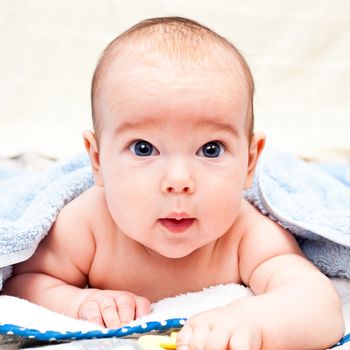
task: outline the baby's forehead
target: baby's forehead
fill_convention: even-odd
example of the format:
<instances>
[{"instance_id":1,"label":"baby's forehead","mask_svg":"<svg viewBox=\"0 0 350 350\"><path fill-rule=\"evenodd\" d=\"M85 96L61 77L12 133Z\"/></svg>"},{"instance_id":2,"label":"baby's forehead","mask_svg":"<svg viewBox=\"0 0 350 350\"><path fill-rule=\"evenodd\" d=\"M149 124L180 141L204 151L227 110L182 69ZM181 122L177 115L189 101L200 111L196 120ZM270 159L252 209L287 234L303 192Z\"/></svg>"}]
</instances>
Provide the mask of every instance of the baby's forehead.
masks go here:
<instances>
[{"instance_id":1,"label":"baby's forehead","mask_svg":"<svg viewBox=\"0 0 350 350\"><path fill-rule=\"evenodd\" d=\"M137 98L138 102L143 97L146 104L155 103L157 98L177 99L179 103L183 102L192 105L201 100L203 104L208 100L217 98L218 107L223 103L234 105L246 106L250 98L246 81L244 74L237 60L227 61L208 55L202 59L193 59L181 60L166 56L161 52L149 49L137 47L132 47L123 51L123 57L119 56L114 58L107 69L101 88L100 98L105 110L111 108L115 111L118 105L132 104Z\"/></svg>"},{"instance_id":2,"label":"baby's forehead","mask_svg":"<svg viewBox=\"0 0 350 350\"><path fill-rule=\"evenodd\" d=\"M249 103L249 98L246 87L241 79L233 78L225 71L211 68L209 72L207 68L189 66L185 68L177 67L173 64L152 55L144 58L145 63L137 65L134 58L130 56L128 60L118 63L115 68L112 62L100 99L100 114L107 126L112 127L123 122L137 122L137 126L148 125L149 118L154 118L153 129L158 129L162 121L169 127L176 128L180 125L186 125L187 130L191 120L195 126L206 126L213 125L215 120L221 120L225 121L235 119L240 125L244 124L246 113ZM211 123L204 124L204 120L211 120ZM147 123L140 122L146 119Z\"/></svg>"},{"instance_id":3,"label":"baby's forehead","mask_svg":"<svg viewBox=\"0 0 350 350\"><path fill-rule=\"evenodd\" d=\"M145 85L158 83L162 84L162 77L165 71L173 71L174 76L178 76L192 84L197 84L203 81L203 77L207 79L218 78L229 80L231 85L241 90L237 93L242 97L242 105L248 103L249 115L248 119L252 121L252 107L254 91L254 82L249 68L244 58L232 44L224 38L207 28L191 20L175 18L162 18L143 21L122 34L110 43L103 53L96 68L92 83L91 98L94 127L98 134L101 129L104 114L101 109L105 109L106 95L113 93L124 85L125 79L129 81L134 78L139 84L138 71L152 67L151 81L144 80ZM172 83L169 79L166 83ZM117 101L113 100L114 106Z\"/></svg>"},{"instance_id":4,"label":"baby's forehead","mask_svg":"<svg viewBox=\"0 0 350 350\"><path fill-rule=\"evenodd\" d=\"M157 57L161 59L164 64L166 60L175 72L186 72L190 73L195 69L200 69L202 74L213 73L228 75L233 75L235 79L240 78L245 86L249 91L249 95L252 95L254 88L254 84L248 67L245 61L236 48L224 39L216 35L201 28L194 30L178 30L173 30L161 27L157 29L150 27L142 30L142 31L119 37L108 46L101 58L94 76L93 87L93 94L103 86L106 76L113 75L124 74L150 62L151 61L161 73L162 66L156 61Z\"/></svg>"},{"instance_id":5,"label":"baby's forehead","mask_svg":"<svg viewBox=\"0 0 350 350\"><path fill-rule=\"evenodd\" d=\"M139 108L149 109L156 104L158 99L177 101L176 109L183 105L190 109L196 104L205 104L214 99L219 110L225 105L230 105L233 110L239 111L246 110L250 99L247 83L242 69L237 59L222 58L224 53L209 54L202 58L175 58L161 51L152 50L152 47L142 47L131 45L126 49L124 49L122 55L115 56L108 66L101 83L99 101L102 117L112 116L117 117L119 108L131 110L133 105L137 99Z\"/></svg>"}]
</instances>

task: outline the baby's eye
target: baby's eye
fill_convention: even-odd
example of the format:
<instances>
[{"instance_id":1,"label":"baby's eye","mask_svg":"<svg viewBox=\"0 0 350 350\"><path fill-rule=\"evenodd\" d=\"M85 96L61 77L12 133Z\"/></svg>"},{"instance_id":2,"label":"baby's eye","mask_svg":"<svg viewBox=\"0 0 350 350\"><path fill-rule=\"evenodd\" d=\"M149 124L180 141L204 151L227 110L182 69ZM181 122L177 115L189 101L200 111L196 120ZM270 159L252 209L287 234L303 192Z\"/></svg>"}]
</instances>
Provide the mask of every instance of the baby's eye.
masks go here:
<instances>
[{"instance_id":1,"label":"baby's eye","mask_svg":"<svg viewBox=\"0 0 350 350\"><path fill-rule=\"evenodd\" d=\"M155 147L150 143L146 141L142 140L138 140L133 142L128 146L129 150L135 154L135 155L144 157L146 156L150 156L154 155L159 154Z\"/></svg>"},{"instance_id":2,"label":"baby's eye","mask_svg":"<svg viewBox=\"0 0 350 350\"><path fill-rule=\"evenodd\" d=\"M225 152L225 148L223 144L221 142L215 141L211 141L202 146L198 152L197 151L197 155L206 157L211 158L216 158L220 156Z\"/></svg>"}]
</instances>

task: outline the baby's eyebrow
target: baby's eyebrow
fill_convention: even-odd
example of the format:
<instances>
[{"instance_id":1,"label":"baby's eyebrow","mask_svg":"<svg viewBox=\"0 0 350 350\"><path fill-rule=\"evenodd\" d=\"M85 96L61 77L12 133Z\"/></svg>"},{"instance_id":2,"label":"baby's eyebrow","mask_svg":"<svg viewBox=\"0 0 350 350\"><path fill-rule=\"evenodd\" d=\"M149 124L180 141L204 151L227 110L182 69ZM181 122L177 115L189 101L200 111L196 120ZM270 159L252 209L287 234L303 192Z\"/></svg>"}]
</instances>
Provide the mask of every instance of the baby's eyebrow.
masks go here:
<instances>
[{"instance_id":1,"label":"baby's eyebrow","mask_svg":"<svg viewBox=\"0 0 350 350\"><path fill-rule=\"evenodd\" d=\"M238 133L235 127L231 124L213 119L202 119L199 121L189 121L191 120L186 121L186 125L188 125L194 129L206 129L216 131L223 131L232 134L236 137L238 137ZM147 118L147 119L135 121L128 121L124 122L116 128L116 133L121 134L125 132L136 130L147 129L155 129L168 121L165 120L161 121L151 118Z\"/></svg>"},{"instance_id":2,"label":"baby's eyebrow","mask_svg":"<svg viewBox=\"0 0 350 350\"><path fill-rule=\"evenodd\" d=\"M204 119L200 121L195 123L194 126L196 128L206 128L218 131L222 131L230 133L237 137L239 136L238 132L234 126L228 123L210 119Z\"/></svg>"},{"instance_id":3,"label":"baby's eyebrow","mask_svg":"<svg viewBox=\"0 0 350 350\"><path fill-rule=\"evenodd\" d=\"M124 133L128 131L137 130L148 128L154 128L158 124L159 126L160 122L154 119L149 118L147 119L135 121L126 121L124 122L116 128L115 133L120 134Z\"/></svg>"}]
</instances>

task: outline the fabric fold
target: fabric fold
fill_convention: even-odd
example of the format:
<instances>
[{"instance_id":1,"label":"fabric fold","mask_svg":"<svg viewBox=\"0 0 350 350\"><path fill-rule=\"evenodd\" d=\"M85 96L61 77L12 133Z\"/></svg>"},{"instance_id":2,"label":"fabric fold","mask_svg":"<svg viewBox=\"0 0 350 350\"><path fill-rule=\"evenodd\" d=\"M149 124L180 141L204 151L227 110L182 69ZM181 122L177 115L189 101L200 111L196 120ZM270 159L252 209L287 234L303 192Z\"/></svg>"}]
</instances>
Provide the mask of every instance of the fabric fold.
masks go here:
<instances>
[{"instance_id":1,"label":"fabric fold","mask_svg":"<svg viewBox=\"0 0 350 350\"><path fill-rule=\"evenodd\" d=\"M245 192L245 198L255 206L263 213L294 234L306 256L318 266L327 276L350 278L350 167L337 164L325 164L313 162L306 162L292 154L274 149L267 149L262 156L255 175L252 187Z\"/></svg>"}]
</instances>

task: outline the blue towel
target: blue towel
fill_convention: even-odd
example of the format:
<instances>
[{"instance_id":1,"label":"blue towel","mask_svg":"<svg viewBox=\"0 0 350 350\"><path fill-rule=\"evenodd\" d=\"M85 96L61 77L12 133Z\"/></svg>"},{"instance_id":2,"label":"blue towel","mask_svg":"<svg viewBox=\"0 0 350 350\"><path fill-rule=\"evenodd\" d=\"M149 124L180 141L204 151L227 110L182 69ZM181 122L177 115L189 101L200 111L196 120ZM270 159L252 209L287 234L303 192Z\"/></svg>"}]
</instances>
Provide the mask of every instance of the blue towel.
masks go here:
<instances>
[{"instance_id":1,"label":"blue towel","mask_svg":"<svg viewBox=\"0 0 350 350\"><path fill-rule=\"evenodd\" d=\"M11 265L28 259L35 251L39 243L46 235L63 206L93 185L93 181L88 156L81 154L66 161L58 163L46 171L37 172L29 171L11 171L7 169L0 169L0 291L3 281L11 274Z\"/></svg>"},{"instance_id":2,"label":"blue towel","mask_svg":"<svg viewBox=\"0 0 350 350\"><path fill-rule=\"evenodd\" d=\"M337 165L307 163L286 152L266 150L259 164L252 188L245 193L245 197L263 212L296 235L305 254L325 273L330 276L350 277L350 168ZM94 184L88 157L84 154L56 164L50 169L40 172L25 172L0 170L0 290L2 283L11 273L11 265L28 259L34 252L40 241L44 238L63 206Z\"/></svg>"},{"instance_id":3,"label":"blue towel","mask_svg":"<svg viewBox=\"0 0 350 350\"><path fill-rule=\"evenodd\" d=\"M267 149L262 156L255 175L252 188L245 192L245 197L265 214L290 231L296 236L305 255L319 267L321 271L331 277L350 277L350 167L338 164L306 162L289 153L272 149Z\"/></svg>"}]
</instances>

